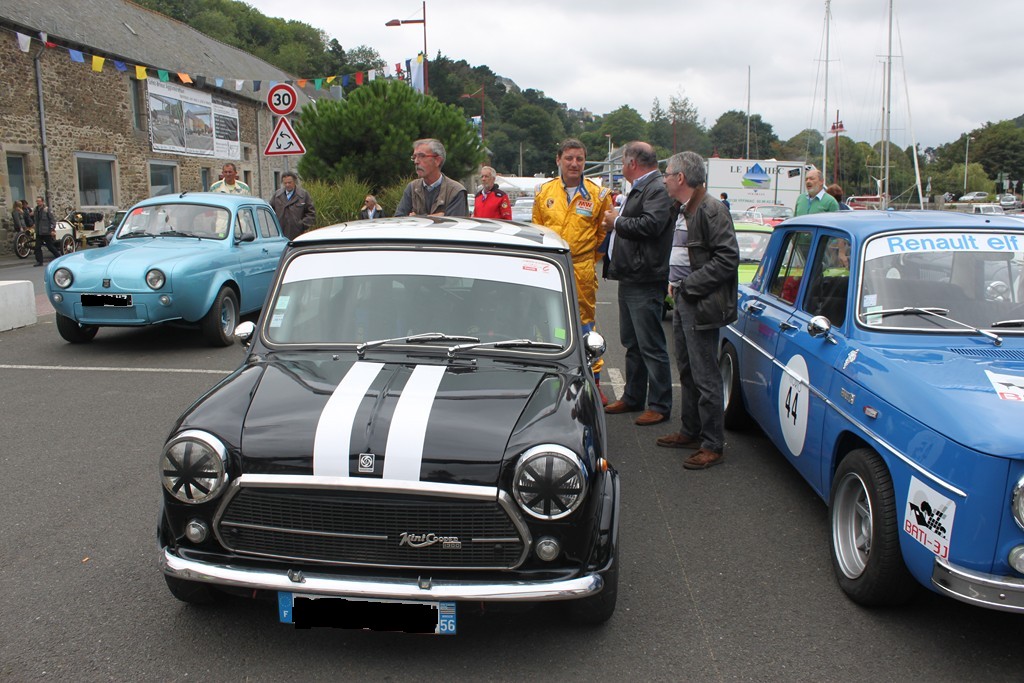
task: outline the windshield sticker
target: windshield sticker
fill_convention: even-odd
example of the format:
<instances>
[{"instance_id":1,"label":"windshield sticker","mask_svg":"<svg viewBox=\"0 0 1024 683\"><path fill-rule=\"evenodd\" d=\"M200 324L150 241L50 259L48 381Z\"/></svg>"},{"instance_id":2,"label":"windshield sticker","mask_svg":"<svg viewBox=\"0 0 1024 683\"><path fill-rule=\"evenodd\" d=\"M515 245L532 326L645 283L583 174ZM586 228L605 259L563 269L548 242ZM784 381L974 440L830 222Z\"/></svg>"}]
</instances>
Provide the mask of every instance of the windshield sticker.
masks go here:
<instances>
[{"instance_id":1,"label":"windshield sticker","mask_svg":"<svg viewBox=\"0 0 1024 683\"><path fill-rule=\"evenodd\" d=\"M281 326L283 322L284 317L284 313L275 312L272 316L270 323L270 328L277 328Z\"/></svg>"},{"instance_id":2,"label":"windshield sticker","mask_svg":"<svg viewBox=\"0 0 1024 683\"><path fill-rule=\"evenodd\" d=\"M984 370L987 376L997 394L1001 400L1024 402L1024 377L994 373L988 370Z\"/></svg>"},{"instance_id":3,"label":"windshield sticker","mask_svg":"<svg viewBox=\"0 0 1024 683\"><path fill-rule=\"evenodd\" d=\"M866 325L875 326L879 326L883 324L883 316L879 315L871 315L874 313L883 310L883 306L874 305L868 306L865 302L865 317L864 321ZM875 298L873 294L871 298ZM865 297L866 300L869 297Z\"/></svg>"},{"instance_id":4,"label":"windshield sticker","mask_svg":"<svg viewBox=\"0 0 1024 683\"><path fill-rule=\"evenodd\" d=\"M563 341L566 339L567 334L566 329L562 328L555 328L553 332L554 338Z\"/></svg>"},{"instance_id":5,"label":"windshield sticker","mask_svg":"<svg viewBox=\"0 0 1024 683\"><path fill-rule=\"evenodd\" d=\"M911 475L905 512L904 531L935 555L944 558L948 558L953 528L956 506L954 501L932 489Z\"/></svg>"},{"instance_id":6,"label":"windshield sticker","mask_svg":"<svg viewBox=\"0 0 1024 683\"><path fill-rule=\"evenodd\" d=\"M281 295L277 300L275 306L275 310L282 310L288 308L289 299L289 295Z\"/></svg>"},{"instance_id":7,"label":"windshield sticker","mask_svg":"<svg viewBox=\"0 0 1024 683\"><path fill-rule=\"evenodd\" d=\"M981 233L962 233L919 233L899 235L890 235L872 240L867 246L866 259L870 260L898 254L936 252L1019 252L1024 250L1024 235L1008 233L1001 234Z\"/></svg>"}]
</instances>

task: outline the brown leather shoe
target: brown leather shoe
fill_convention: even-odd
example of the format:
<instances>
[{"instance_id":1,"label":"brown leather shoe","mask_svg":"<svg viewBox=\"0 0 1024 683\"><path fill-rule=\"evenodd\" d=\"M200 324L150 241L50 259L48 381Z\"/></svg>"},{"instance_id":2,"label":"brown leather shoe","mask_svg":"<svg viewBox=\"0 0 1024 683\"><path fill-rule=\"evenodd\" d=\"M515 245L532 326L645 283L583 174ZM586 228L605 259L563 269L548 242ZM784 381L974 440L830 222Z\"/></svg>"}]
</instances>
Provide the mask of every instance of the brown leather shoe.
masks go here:
<instances>
[{"instance_id":1,"label":"brown leather shoe","mask_svg":"<svg viewBox=\"0 0 1024 683\"><path fill-rule=\"evenodd\" d=\"M617 400L605 406L604 411L607 414L618 414L632 412L637 412L643 409L639 407L633 406L626 403L622 400Z\"/></svg>"},{"instance_id":2,"label":"brown leather shoe","mask_svg":"<svg viewBox=\"0 0 1024 683\"><path fill-rule=\"evenodd\" d=\"M681 449L700 449L700 440L695 438L686 437L680 433L673 433L668 435L656 438L656 444L661 447Z\"/></svg>"},{"instance_id":3,"label":"brown leather shoe","mask_svg":"<svg viewBox=\"0 0 1024 683\"><path fill-rule=\"evenodd\" d=\"M703 470L723 462L724 458L724 454L716 453L707 449L701 448L683 463L684 468L694 470Z\"/></svg>"},{"instance_id":4,"label":"brown leather shoe","mask_svg":"<svg viewBox=\"0 0 1024 683\"><path fill-rule=\"evenodd\" d=\"M646 410L635 420L635 424L639 426L647 426L657 424L668 419L668 415L663 414L652 410Z\"/></svg>"}]
</instances>

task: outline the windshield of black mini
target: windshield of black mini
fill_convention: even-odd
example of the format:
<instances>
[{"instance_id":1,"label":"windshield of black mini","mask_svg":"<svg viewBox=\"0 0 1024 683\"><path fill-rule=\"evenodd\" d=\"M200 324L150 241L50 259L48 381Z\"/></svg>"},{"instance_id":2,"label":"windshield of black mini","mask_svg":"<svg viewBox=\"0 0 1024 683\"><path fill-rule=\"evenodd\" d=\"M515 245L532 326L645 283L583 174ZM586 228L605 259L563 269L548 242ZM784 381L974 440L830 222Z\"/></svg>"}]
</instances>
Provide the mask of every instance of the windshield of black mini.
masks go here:
<instances>
[{"instance_id":1,"label":"windshield of black mini","mask_svg":"<svg viewBox=\"0 0 1024 683\"><path fill-rule=\"evenodd\" d=\"M858 305L858 319L868 326L882 328L910 328L933 331L951 329L955 327L934 316L909 313L896 315L874 313L909 307L943 309L948 317L974 327L989 328L1001 321L1024 318L1024 232L937 231L882 235L867 242Z\"/></svg>"},{"instance_id":2,"label":"windshield of black mini","mask_svg":"<svg viewBox=\"0 0 1024 683\"><path fill-rule=\"evenodd\" d=\"M169 203L134 208L122 223L117 233L118 238L138 236L199 237L210 239L225 239L230 229L230 214L227 209L210 206L191 204L174 204Z\"/></svg>"},{"instance_id":3,"label":"windshield of black mini","mask_svg":"<svg viewBox=\"0 0 1024 683\"><path fill-rule=\"evenodd\" d=\"M267 339L276 344L351 344L428 333L468 336L484 341L520 339L569 345L576 316L570 315L565 288L565 274L553 262L531 257L470 252L386 250L360 250L300 254L287 262L264 329ZM436 342L449 347L450 342Z\"/></svg>"}]
</instances>

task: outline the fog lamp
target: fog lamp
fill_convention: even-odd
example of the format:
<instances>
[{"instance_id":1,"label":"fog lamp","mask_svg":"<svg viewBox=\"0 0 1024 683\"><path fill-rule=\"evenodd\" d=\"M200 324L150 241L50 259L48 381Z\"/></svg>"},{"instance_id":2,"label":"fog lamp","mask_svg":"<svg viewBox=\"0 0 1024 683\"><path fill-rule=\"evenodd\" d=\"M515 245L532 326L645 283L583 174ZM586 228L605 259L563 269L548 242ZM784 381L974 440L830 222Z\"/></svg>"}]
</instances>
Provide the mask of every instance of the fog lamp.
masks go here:
<instances>
[{"instance_id":1,"label":"fog lamp","mask_svg":"<svg viewBox=\"0 0 1024 683\"><path fill-rule=\"evenodd\" d=\"M1024 574L1024 545L1019 545L1010 550L1008 561L1011 567L1018 572Z\"/></svg>"},{"instance_id":2,"label":"fog lamp","mask_svg":"<svg viewBox=\"0 0 1024 683\"><path fill-rule=\"evenodd\" d=\"M53 296L53 301L58 304L63 302L64 299L62 294L60 293L55 293Z\"/></svg>"},{"instance_id":3,"label":"fog lamp","mask_svg":"<svg viewBox=\"0 0 1024 683\"><path fill-rule=\"evenodd\" d=\"M205 522L201 520L193 519L188 522L185 529L186 538L191 542L197 544L203 542L207 538L209 530Z\"/></svg>"},{"instance_id":4,"label":"fog lamp","mask_svg":"<svg viewBox=\"0 0 1024 683\"><path fill-rule=\"evenodd\" d=\"M159 300L160 304L165 306L169 306L171 302L171 298L167 295L161 295L158 300Z\"/></svg>"},{"instance_id":5,"label":"fog lamp","mask_svg":"<svg viewBox=\"0 0 1024 683\"><path fill-rule=\"evenodd\" d=\"M543 561L548 562L555 560L560 555L560 545L556 539L549 537L543 537L536 542L535 547L535 551L539 559Z\"/></svg>"}]
</instances>

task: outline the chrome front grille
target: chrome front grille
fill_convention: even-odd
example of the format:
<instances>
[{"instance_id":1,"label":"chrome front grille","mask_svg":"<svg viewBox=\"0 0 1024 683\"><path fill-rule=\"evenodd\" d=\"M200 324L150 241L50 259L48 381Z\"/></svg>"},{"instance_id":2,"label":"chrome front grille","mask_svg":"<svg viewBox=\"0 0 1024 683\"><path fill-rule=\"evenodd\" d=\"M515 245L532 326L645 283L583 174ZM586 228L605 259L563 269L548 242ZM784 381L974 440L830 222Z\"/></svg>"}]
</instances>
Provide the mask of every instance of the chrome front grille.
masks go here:
<instances>
[{"instance_id":1,"label":"chrome front grille","mask_svg":"<svg viewBox=\"0 0 1024 683\"><path fill-rule=\"evenodd\" d=\"M465 498L428 492L390 490L385 486L371 486L372 490L363 489L358 478L337 486L325 485L322 478L310 477L315 487L254 485L247 481L233 486L215 521L216 533L223 546L237 553L307 562L400 568L509 569L522 564L529 546L529 534L507 497L490 488L494 495ZM481 487L461 487L478 491Z\"/></svg>"}]
</instances>

